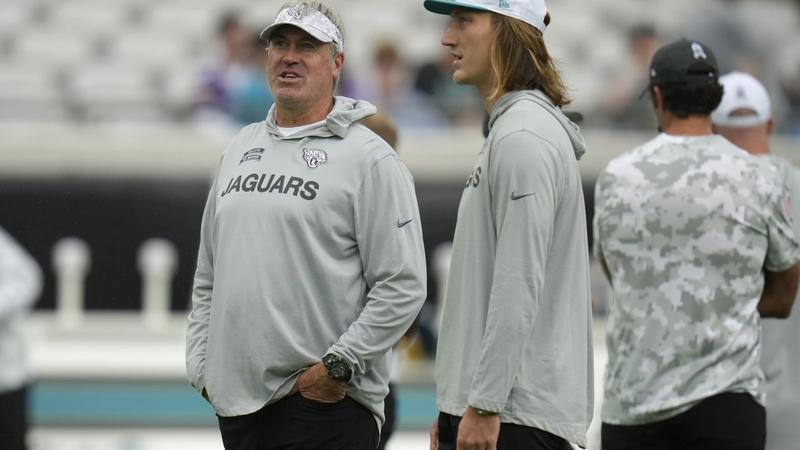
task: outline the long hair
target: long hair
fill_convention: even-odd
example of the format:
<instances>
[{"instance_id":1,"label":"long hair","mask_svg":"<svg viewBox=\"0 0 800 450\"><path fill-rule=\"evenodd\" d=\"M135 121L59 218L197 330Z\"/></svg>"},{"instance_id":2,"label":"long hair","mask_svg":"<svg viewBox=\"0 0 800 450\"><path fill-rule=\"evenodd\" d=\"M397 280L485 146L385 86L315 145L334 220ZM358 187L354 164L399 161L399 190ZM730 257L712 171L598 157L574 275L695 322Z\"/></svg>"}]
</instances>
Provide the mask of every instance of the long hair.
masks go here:
<instances>
[{"instance_id":1,"label":"long hair","mask_svg":"<svg viewBox=\"0 0 800 450\"><path fill-rule=\"evenodd\" d=\"M545 45L542 33L534 27L520 20L497 14L492 14L495 38L491 45L490 58L491 73L496 81L495 89L490 96L496 100L502 93L516 90L539 89L551 99L556 106L561 107L571 102L555 61L551 58ZM549 12L545 19L545 24L550 22Z\"/></svg>"}]
</instances>

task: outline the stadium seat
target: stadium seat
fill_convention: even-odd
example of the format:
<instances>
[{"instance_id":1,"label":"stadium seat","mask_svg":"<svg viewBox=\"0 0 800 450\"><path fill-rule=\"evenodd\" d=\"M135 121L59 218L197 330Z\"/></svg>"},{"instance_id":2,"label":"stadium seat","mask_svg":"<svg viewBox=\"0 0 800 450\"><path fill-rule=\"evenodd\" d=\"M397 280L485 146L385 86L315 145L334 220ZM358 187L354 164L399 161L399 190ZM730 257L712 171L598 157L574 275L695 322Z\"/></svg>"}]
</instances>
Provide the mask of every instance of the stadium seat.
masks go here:
<instances>
[{"instance_id":1,"label":"stadium seat","mask_svg":"<svg viewBox=\"0 0 800 450\"><path fill-rule=\"evenodd\" d=\"M136 66L107 64L109 65L92 65L79 68L73 72L67 84L67 93L69 100L80 111L83 118L90 122L141 121L156 121L166 118L157 101L153 74Z\"/></svg>"},{"instance_id":2,"label":"stadium seat","mask_svg":"<svg viewBox=\"0 0 800 450\"><path fill-rule=\"evenodd\" d=\"M162 2L154 3L143 11L144 15L141 26L148 32L167 34L171 35L175 38L205 36L211 36L214 32L214 28L220 12L219 7L210 6L203 2Z\"/></svg>"},{"instance_id":3,"label":"stadium seat","mask_svg":"<svg viewBox=\"0 0 800 450\"><path fill-rule=\"evenodd\" d=\"M130 3L118 0L112 2L95 0L78 0L55 3L51 6L48 17L48 27L67 32L74 30L80 33L89 33L109 35L122 32L127 25L132 21L132 8Z\"/></svg>"},{"instance_id":4,"label":"stadium seat","mask_svg":"<svg viewBox=\"0 0 800 450\"><path fill-rule=\"evenodd\" d=\"M159 92L159 98L163 107L170 115L178 120L183 120L189 116L193 98L197 87L199 70L191 69L184 67L176 67L162 74Z\"/></svg>"},{"instance_id":5,"label":"stadium seat","mask_svg":"<svg viewBox=\"0 0 800 450\"><path fill-rule=\"evenodd\" d=\"M44 70L39 64L35 66L2 64L0 68L0 121L4 122L13 121L64 121L69 119L69 113L63 101L61 91L59 87L59 74L53 71Z\"/></svg>"},{"instance_id":6,"label":"stadium seat","mask_svg":"<svg viewBox=\"0 0 800 450\"><path fill-rule=\"evenodd\" d=\"M9 56L16 63L26 64L45 63L57 67L83 64L98 56L98 42L94 36L85 36L79 33L65 33L52 30L39 30L33 29L21 34L15 39L13 47Z\"/></svg>"},{"instance_id":7,"label":"stadium seat","mask_svg":"<svg viewBox=\"0 0 800 450\"><path fill-rule=\"evenodd\" d=\"M4 1L0 3L0 34L7 35L11 35L26 27L31 20L33 13L33 9L28 3L18 2L8 2Z\"/></svg>"},{"instance_id":8,"label":"stadium seat","mask_svg":"<svg viewBox=\"0 0 800 450\"><path fill-rule=\"evenodd\" d=\"M138 32L131 32L115 36L109 43L107 49L107 58L111 61L133 66L140 65L143 70L162 67L179 66L186 62L190 52L185 39L175 39L174 35L162 33L146 32L142 30Z\"/></svg>"}]
</instances>

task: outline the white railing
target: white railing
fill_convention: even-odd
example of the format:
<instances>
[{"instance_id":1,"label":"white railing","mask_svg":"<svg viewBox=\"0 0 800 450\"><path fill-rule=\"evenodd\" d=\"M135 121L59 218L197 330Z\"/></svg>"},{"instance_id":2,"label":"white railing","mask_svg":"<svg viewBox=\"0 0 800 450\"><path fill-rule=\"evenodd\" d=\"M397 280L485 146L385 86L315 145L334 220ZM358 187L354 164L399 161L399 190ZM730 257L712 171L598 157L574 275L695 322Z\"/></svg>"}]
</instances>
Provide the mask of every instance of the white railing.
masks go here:
<instances>
[{"instance_id":1,"label":"white railing","mask_svg":"<svg viewBox=\"0 0 800 450\"><path fill-rule=\"evenodd\" d=\"M177 249L173 243L164 238L152 238L142 243L138 252L138 269L142 278L142 294L140 316L141 323L148 329L154 331L165 331L170 321L171 288L177 265ZM82 239L75 237L66 237L61 239L53 246L52 261L56 279L56 298L55 317L57 326L64 330L79 330L85 323L85 281L91 269L91 253L89 245Z\"/></svg>"}]
</instances>

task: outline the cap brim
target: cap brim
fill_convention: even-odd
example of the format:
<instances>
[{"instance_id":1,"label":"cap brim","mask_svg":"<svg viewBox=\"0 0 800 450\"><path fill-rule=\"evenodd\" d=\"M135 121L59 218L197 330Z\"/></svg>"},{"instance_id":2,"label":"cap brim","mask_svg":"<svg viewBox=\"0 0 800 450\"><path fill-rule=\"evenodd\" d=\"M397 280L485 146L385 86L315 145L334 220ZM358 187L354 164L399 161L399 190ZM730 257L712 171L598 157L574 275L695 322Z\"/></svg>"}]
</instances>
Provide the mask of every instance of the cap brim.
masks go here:
<instances>
[{"instance_id":1,"label":"cap brim","mask_svg":"<svg viewBox=\"0 0 800 450\"><path fill-rule=\"evenodd\" d=\"M259 39L266 41L268 41L271 35L275 28L281 24L272 24L263 29L259 35Z\"/></svg>"},{"instance_id":2,"label":"cap brim","mask_svg":"<svg viewBox=\"0 0 800 450\"><path fill-rule=\"evenodd\" d=\"M712 114L712 122L714 125L731 128L749 128L763 125L767 123L771 117L764 119L756 114L745 116L716 118Z\"/></svg>"},{"instance_id":3,"label":"cap brim","mask_svg":"<svg viewBox=\"0 0 800 450\"><path fill-rule=\"evenodd\" d=\"M638 98L640 100L645 97L645 96L651 89L653 85L652 83L648 83L647 85L639 95Z\"/></svg>"},{"instance_id":4,"label":"cap brim","mask_svg":"<svg viewBox=\"0 0 800 450\"><path fill-rule=\"evenodd\" d=\"M320 33L312 27L305 27L301 24L294 22L278 22L270 25L260 32L259 37L261 40L268 41L274 31L278 28L285 25L295 27L300 29L307 33L319 41L325 43L333 42L334 40Z\"/></svg>"},{"instance_id":5,"label":"cap brim","mask_svg":"<svg viewBox=\"0 0 800 450\"><path fill-rule=\"evenodd\" d=\"M481 11L491 11L488 9L479 5L473 5L459 1L437 0L424 0L424 6L428 11L439 14L449 15L453 9L461 8L466 9L471 9Z\"/></svg>"}]
</instances>

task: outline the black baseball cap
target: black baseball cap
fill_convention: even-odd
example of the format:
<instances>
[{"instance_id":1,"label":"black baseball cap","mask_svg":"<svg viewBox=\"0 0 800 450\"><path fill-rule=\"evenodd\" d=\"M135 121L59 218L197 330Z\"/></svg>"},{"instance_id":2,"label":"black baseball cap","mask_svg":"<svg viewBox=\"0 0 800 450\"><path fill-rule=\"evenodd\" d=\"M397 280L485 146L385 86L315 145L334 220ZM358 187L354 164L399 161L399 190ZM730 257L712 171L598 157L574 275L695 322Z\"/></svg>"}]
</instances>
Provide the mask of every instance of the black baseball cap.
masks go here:
<instances>
[{"instance_id":1,"label":"black baseball cap","mask_svg":"<svg viewBox=\"0 0 800 450\"><path fill-rule=\"evenodd\" d=\"M682 83L688 86L699 86L707 84L719 84L719 71L716 58L711 49L697 41L685 39L681 39L660 48L655 54L650 65L649 84L642 95L649 91L651 87L667 83Z\"/></svg>"}]
</instances>

